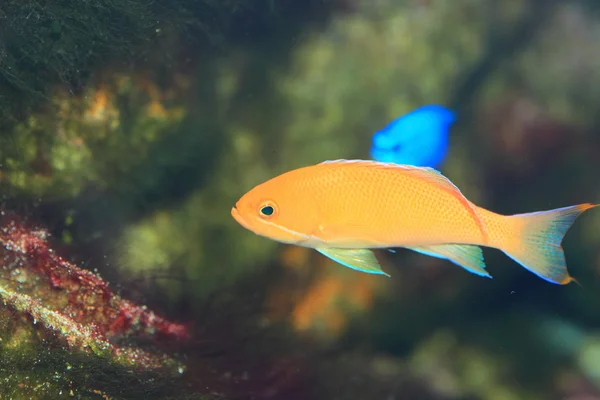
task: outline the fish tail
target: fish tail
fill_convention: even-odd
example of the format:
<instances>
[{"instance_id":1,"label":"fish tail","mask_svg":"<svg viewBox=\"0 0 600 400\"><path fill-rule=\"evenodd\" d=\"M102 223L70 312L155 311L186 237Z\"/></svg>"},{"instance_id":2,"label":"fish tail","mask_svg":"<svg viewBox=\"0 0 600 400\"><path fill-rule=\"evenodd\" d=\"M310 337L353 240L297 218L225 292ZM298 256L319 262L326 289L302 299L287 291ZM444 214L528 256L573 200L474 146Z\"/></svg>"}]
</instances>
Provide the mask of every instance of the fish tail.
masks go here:
<instances>
[{"instance_id":1,"label":"fish tail","mask_svg":"<svg viewBox=\"0 0 600 400\"><path fill-rule=\"evenodd\" d=\"M506 217L512 221L511 228L516 230L517 235L507 235L511 238L509 243L505 243L500 248L504 253L530 271L549 282L562 285L577 281L568 274L563 249L561 245L563 238L578 216L587 210L600 205L587 203L552 210L514 215Z\"/></svg>"}]
</instances>

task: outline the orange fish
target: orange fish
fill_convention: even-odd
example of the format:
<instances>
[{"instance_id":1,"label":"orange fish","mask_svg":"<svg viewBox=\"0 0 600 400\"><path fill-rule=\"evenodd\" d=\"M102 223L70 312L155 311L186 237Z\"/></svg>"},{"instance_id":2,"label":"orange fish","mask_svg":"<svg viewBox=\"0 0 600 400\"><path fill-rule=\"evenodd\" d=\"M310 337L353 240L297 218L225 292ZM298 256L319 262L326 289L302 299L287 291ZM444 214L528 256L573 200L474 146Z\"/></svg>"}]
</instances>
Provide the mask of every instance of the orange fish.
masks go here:
<instances>
[{"instance_id":1,"label":"orange fish","mask_svg":"<svg viewBox=\"0 0 600 400\"><path fill-rule=\"evenodd\" d=\"M233 218L245 228L257 234L279 242L313 248L344 266L367 273L389 275L383 271L371 249L404 247L430 256L446 259L477 275L492 278L485 268L481 246L499 249L531 272L552 283L566 284L574 280L568 273L561 243L567 231L581 213L596 206L588 203L546 211L506 216L491 212L470 202L453 183L435 169L362 160L334 160L290 171L258 185L243 196L231 211Z\"/></svg>"}]
</instances>

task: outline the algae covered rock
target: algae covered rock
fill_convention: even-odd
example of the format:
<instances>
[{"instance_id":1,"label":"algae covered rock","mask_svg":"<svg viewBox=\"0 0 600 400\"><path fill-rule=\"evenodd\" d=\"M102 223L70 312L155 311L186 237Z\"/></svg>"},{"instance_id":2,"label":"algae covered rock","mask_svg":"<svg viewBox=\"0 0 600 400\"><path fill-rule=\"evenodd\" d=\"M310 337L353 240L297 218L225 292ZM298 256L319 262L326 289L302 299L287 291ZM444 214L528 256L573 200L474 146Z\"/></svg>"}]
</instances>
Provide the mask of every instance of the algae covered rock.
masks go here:
<instances>
[{"instance_id":1,"label":"algae covered rock","mask_svg":"<svg viewBox=\"0 0 600 400\"><path fill-rule=\"evenodd\" d=\"M2 211L0 234L2 257L0 295L3 305L0 315L1 364L0 373L2 397L33 395L42 397L68 395L86 396L94 394L119 397L139 391L166 391L172 380L184 372L185 365L169 356L146 349L137 340L144 337L151 341L186 340L189 332L184 325L171 322L140 306L121 298L108 288L108 284L92 272L78 268L58 255L48 245L45 231L29 227L17 218ZM121 374L132 374L131 387L124 387L120 378Z\"/></svg>"}]
</instances>

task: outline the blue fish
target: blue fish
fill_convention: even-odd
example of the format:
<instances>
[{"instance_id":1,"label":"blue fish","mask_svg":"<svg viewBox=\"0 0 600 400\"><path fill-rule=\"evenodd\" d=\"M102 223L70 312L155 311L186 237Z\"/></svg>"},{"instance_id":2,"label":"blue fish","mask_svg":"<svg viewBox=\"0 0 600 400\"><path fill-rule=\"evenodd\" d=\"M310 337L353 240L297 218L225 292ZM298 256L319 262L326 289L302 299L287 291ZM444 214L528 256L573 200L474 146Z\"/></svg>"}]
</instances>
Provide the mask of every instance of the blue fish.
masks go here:
<instances>
[{"instance_id":1,"label":"blue fish","mask_svg":"<svg viewBox=\"0 0 600 400\"><path fill-rule=\"evenodd\" d=\"M425 105L393 121L384 128L373 135L371 151L371 158L376 161L436 168L444 161L447 151L449 130L456 118L452 111L442 106L436 105Z\"/></svg>"}]
</instances>

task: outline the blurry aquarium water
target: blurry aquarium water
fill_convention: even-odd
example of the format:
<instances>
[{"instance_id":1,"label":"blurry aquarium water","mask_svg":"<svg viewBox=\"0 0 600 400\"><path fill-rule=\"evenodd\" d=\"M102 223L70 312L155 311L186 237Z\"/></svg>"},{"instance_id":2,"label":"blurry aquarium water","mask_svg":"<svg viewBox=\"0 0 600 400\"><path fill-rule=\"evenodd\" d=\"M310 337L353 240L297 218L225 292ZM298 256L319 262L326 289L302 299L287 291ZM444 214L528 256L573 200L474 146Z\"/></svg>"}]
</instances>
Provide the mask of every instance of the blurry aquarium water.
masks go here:
<instances>
[{"instance_id":1,"label":"blurry aquarium water","mask_svg":"<svg viewBox=\"0 0 600 400\"><path fill-rule=\"evenodd\" d=\"M0 3L0 347L0 399L77 399L335 400L583 400L600 399L600 210L594 208L579 217L562 242L569 273L581 284L553 285L539 278L496 249L482 248L487 280L444 260L401 249L375 251L368 261L390 275L365 274L345 267L312 249L282 243L253 233L232 218L232 206L253 187L286 172L328 160L359 159L439 169L469 202L504 216L600 202L600 7L593 1L460 0L198 1L97 0L90 2L46 2L6 0ZM265 219L281 211L262 198L259 205ZM296 207L293 218L304 223L312 218L305 207ZM354 218L351 202L336 198L340 208ZM352 261L347 253L325 252ZM396 221L398 229L408 228L408 221ZM366 186L363 192L386 196Z\"/></svg>"}]
</instances>

